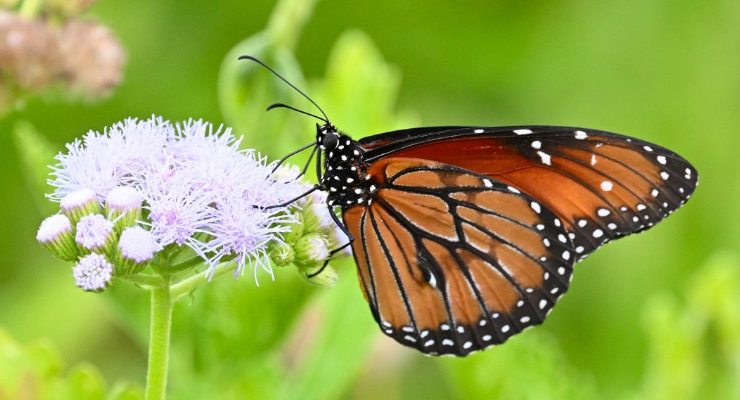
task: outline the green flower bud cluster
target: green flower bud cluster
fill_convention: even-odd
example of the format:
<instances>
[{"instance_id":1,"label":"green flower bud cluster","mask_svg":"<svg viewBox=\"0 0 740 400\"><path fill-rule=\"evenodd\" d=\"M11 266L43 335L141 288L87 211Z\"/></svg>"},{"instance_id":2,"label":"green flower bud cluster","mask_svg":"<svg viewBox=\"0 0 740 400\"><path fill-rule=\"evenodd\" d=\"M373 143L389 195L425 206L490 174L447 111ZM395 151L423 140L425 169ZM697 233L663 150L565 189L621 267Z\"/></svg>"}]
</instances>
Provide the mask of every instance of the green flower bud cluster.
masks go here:
<instances>
[{"instance_id":1,"label":"green flower bud cluster","mask_svg":"<svg viewBox=\"0 0 740 400\"><path fill-rule=\"evenodd\" d=\"M273 262L278 266L294 265L298 270L301 277L311 284L330 287L336 284L338 275L335 269L325 264L329 258L339 258L346 257L350 253L343 251L331 256L331 251L340 247L347 241L331 217L322 194L307 196L297 202L293 210L295 221L290 227L290 231L283 235L283 242L271 244L270 255Z\"/></svg>"},{"instance_id":2,"label":"green flower bud cluster","mask_svg":"<svg viewBox=\"0 0 740 400\"><path fill-rule=\"evenodd\" d=\"M106 97L122 80L122 73L125 60L125 54L122 46L106 27L91 19L81 19L78 15L87 9L94 1L90 0L47 0L39 3L39 9L31 11L21 9L20 14L0 10L0 68L3 81L0 90L0 112L7 110L19 99L26 95L38 94L57 88L72 98L81 97L90 100Z\"/></svg>"},{"instance_id":3,"label":"green flower bud cluster","mask_svg":"<svg viewBox=\"0 0 740 400\"><path fill-rule=\"evenodd\" d=\"M66 261L76 262L74 275L78 285L85 290L97 292L102 291L110 285L112 276L128 276L142 271L152 260L159 247L153 235L138 224L142 215L142 199L135 189L127 187L120 187L110 191L103 204L92 190L84 189L67 194L60 202L60 213L43 220L37 234L37 240L55 256Z\"/></svg>"}]
</instances>

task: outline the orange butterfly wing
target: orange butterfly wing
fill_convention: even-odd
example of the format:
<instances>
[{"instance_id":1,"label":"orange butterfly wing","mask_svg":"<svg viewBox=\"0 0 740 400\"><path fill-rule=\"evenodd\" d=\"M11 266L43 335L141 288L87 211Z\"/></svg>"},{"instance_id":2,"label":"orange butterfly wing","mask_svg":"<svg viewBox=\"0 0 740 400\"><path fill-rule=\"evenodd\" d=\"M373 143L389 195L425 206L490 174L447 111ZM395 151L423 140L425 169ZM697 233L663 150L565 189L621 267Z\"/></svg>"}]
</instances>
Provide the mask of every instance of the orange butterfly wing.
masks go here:
<instances>
[{"instance_id":1,"label":"orange butterfly wing","mask_svg":"<svg viewBox=\"0 0 740 400\"><path fill-rule=\"evenodd\" d=\"M532 196L558 215L566 226L579 258L583 258L607 241L647 229L666 217L686 202L698 184L698 175L692 165L678 155L665 148L633 138L607 132L578 128L532 126L528 127L474 128L457 127L441 128L423 128L392 132L364 139L360 142L367 151L366 160L389 156L428 159L484 174Z\"/></svg>"},{"instance_id":2,"label":"orange butterfly wing","mask_svg":"<svg viewBox=\"0 0 740 400\"><path fill-rule=\"evenodd\" d=\"M542 322L559 297L567 290L576 256L562 221L543 204L501 183L464 169L432 161L393 157L374 162L370 171L378 184L378 188L369 204L352 206L343 211L344 222L355 239L352 245L362 287L376 319L385 333L402 344L416 348L424 353L464 355L503 342L515 333Z\"/></svg>"}]
</instances>

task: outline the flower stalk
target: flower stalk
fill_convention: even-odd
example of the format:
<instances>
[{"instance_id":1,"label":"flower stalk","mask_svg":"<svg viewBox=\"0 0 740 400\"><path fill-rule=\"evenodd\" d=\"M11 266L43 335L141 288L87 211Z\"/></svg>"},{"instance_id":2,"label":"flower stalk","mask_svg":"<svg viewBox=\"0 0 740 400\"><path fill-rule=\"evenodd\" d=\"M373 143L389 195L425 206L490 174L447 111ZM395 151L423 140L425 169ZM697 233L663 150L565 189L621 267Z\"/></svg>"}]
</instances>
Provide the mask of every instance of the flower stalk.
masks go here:
<instances>
[{"instance_id":1,"label":"flower stalk","mask_svg":"<svg viewBox=\"0 0 740 400\"><path fill-rule=\"evenodd\" d=\"M151 297L150 339L145 400L164 400L166 393L172 316L173 304L170 285L171 278L168 274L161 277L159 283L152 288Z\"/></svg>"}]
</instances>

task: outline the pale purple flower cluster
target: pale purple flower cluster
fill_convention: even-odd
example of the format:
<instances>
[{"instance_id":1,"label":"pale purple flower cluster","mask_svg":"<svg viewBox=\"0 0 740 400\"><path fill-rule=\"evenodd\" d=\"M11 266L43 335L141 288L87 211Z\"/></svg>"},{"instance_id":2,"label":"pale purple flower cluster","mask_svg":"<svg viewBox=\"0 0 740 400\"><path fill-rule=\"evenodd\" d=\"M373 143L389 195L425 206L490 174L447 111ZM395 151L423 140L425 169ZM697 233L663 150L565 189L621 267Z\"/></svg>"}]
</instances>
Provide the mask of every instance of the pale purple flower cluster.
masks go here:
<instances>
[{"instance_id":1,"label":"pale purple flower cluster","mask_svg":"<svg viewBox=\"0 0 740 400\"><path fill-rule=\"evenodd\" d=\"M230 129L214 129L211 124L192 120L176 125L155 117L145 121L129 119L114 125L103 133L90 132L82 139L68 145L68 152L57 156L58 163L54 168L49 183L56 188L50 198L60 200L69 194L84 189L93 191L102 206L110 193L124 187L135 189L143 200L144 216L140 222L152 234L160 250L170 245L189 246L213 268L223 261L236 261L236 272L244 273L246 263L255 263L271 273L268 263L264 262L267 246L272 241L282 242L280 234L295 217L282 208L264 208L290 199L303 191L303 186L287 177L273 177L265 160L250 150L241 150Z\"/></svg>"}]
</instances>

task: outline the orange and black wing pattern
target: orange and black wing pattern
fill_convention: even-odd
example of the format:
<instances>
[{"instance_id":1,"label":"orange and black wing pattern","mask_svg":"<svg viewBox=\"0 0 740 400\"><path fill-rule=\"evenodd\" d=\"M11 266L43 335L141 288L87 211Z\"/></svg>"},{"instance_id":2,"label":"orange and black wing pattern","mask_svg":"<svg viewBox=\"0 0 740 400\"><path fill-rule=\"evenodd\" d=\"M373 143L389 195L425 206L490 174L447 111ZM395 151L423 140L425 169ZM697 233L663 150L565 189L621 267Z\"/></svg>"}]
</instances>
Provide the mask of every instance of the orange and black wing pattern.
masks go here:
<instances>
[{"instance_id":1,"label":"orange and black wing pattern","mask_svg":"<svg viewBox=\"0 0 740 400\"><path fill-rule=\"evenodd\" d=\"M486 128L466 127L419 128L382 134L360 140L359 144L367 151L364 160L371 163L391 157L416 158L444 163L485 175L529 195L558 216L565 226L578 258L582 259L607 241L645 230L668 216L688 200L698 184L698 174L691 164L675 153L657 145L634 138L607 132L580 128L540 126Z\"/></svg>"},{"instance_id":2,"label":"orange and black wing pattern","mask_svg":"<svg viewBox=\"0 0 740 400\"><path fill-rule=\"evenodd\" d=\"M464 355L505 341L511 336L543 321L558 299L568 288L577 255L564 221L540 201L511 186L481 174L443 163L415 158L389 157L373 162L369 172L377 185L369 202L343 208L344 223L355 240L352 244L362 286L375 318L384 332L402 344L432 355Z\"/></svg>"}]
</instances>

